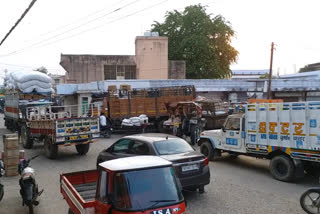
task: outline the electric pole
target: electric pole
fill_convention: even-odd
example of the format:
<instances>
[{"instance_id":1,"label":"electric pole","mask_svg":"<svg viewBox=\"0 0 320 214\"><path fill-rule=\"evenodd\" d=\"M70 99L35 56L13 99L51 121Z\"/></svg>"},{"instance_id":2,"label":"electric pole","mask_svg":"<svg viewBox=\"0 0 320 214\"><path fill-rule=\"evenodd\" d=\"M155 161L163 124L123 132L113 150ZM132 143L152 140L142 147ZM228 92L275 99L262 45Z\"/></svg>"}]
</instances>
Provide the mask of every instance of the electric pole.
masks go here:
<instances>
[{"instance_id":1,"label":"electric pole","mask_svg":"<svg viewBox=\"0 0 320 214\"><path fill-rule=\"evenodd\" d=\"M268 88L268 92L267 99L272 99L271 86L272 72L273 58L274 44L272 41L271 46L271 53L270 66L269 77Z\"/></svg>"}]
</instances>

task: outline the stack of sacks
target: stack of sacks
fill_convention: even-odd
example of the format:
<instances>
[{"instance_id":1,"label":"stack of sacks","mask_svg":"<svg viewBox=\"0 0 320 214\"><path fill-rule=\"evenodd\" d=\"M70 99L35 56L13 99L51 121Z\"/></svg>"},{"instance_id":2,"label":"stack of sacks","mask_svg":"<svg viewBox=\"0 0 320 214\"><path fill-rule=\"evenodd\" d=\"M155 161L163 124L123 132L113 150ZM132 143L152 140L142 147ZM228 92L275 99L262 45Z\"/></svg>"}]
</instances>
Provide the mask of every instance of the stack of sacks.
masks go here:
<instances>
[{"instance_id":1,"label":"stack of sacks","mask_svg":"<svg viewBox=\"0 0 320 214\"><path fill-rule=\"evenodd\" d=\"M132 117L128 119L124 119L122 120L122 124L120 125L125 126L141 126L141 125L146 123L147 125L148 121L148 117L145 115L143 114L138 117Z\"/></svg>"},{"instance_id":2,"label":"stack of sacks","mask_svg":"<svg viewBox=\"0 0 320 214\"><path fill-rule=\"evenodd\" d=\"M30 93L34 91L40 93L49 93L53 91L52 86L52 79L47 75L43 73L37 71L33 71L25 72L18 71L14 72L10 72L5 78L6 89L18 89L24 93Z\"/></svg>"}]
</instances>

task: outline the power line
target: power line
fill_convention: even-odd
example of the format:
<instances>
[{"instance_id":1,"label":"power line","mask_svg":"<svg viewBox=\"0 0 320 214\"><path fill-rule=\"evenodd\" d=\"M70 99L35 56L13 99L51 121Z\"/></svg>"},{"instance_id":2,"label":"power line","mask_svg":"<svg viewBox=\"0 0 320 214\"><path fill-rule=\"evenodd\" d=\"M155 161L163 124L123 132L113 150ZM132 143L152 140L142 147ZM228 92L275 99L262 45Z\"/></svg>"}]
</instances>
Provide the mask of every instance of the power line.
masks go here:
<instances>
[{"instance_id":1,"label":"power line","mask_svg":"<svg viewBox=\"0 0 320 214\"><path fill-rule=\"evenodd\" d=\"M111 8L109 7L104 7L103 9L97 10L96 11L86 15L73 21L69 23L58 27L48 31L48 32L41 34L37 37L42 37L44 36L55 32L77 23L88 18L93 16L106 10L107 9ZM120 1L116 3L111 5L111 7L112 7L125 1L127 0L120 0ZM34 40L35 39L30 39L24 42L29 42Z\"/></svg>"},{"instance_id":2,"label":"power line","mask_svg":"<svg viewBox=\"0 0 320 214\"><path fill-rule=\"evenodd\" d=\"M17 26L22 20L32 7L37 0L32 0L32 1L29 5L28 7L21 16L18 20L14 25L5 36L0 43L0 47L1 46L11 33Z\"/></svg>"},{"instance_id":3,"label":"power line","mask_svg":"<svg viewBox=\"0 0 320 214\"><path fill-rule=\"evenodd\" d=\"M74 37L90 31L100 28L108 24L110 24L123 19L134 15L145 11L146 10L151 9L168 1L169 0L165 0L158 3L134 12L125 16L121 17L106 23L101 25L96 26L92 28L90 28L86 30L80 31L79 33L73 34L69 36L63 38L50 42L44 44L36 47L37 48L38 48L50 45L66 39L72 38ZM17 51L15 51L6 55L1 55L0 57L4 57L12 55L17 54L24 51L25 50L29 48L25 48Z\"/></svg>"},{"instance_id":4,"label":"power line","mask_svg":"<svg viewBox=\"0 0 320 214\"><path fill-rule=\"evenodd\" d=\"M26 49L28 49L37 45L53 39L60 36L65 34L67 33L75 30L91 23L97 20L105 17L109 15L127 7L141 0L136 0L134 1L129 3L121 7L111 11L103 15L90 20L82 24L78 25L77 26L63 32L50 37L40 41L32 44L19 50L15 51L12 52L6 55L3 56L5 56L17 53L22 51Z\"/></svg>"}]
</instances>

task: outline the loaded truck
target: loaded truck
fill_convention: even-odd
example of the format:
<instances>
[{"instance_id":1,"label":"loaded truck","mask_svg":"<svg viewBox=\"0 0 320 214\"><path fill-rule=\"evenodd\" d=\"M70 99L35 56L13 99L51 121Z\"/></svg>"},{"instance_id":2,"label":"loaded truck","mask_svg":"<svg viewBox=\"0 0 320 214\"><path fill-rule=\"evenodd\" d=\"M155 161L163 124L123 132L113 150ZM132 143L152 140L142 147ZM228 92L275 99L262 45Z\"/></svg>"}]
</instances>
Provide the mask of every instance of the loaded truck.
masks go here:
<instances>
[{"instance_id":1,"label":"loaded truck","mask_svg":"<svg viewBox=\"0 0 320 214\"><path fill-rule=\"evenodd\" d=\"M139 117L140 115L144 115L149 118L147 122L149 128L163 130L163 122L168 119L169 115L168 115L166 107L166 103L184 101L192 101L195 97L195 90L193 86L164 87L144 89L130 89L130 87L119 89L109 87L107 95L104 99L103 110L111 121L114 129L127 129L131 127L124 127L122 124L122 120L134 117ZM138 127L132 127L133 129Z\"/></svg>"},{"instance_id":2,"label":"loaded truck","mask_svg":"<svg viewBox=\"0 0 320 214\"><path fill-rule=\"evenodd\" d=\"M95 142L94 139L100 137L99 120L99 115L100 111L99 106L95 106L95 104L89 104L93 107L88 108L88 105L60 106L54 106L51 100L51 93L38 93L34 92L30 93L24 93L18 90L7 90L5 98L5 124L7 128L13 131L17 131L19 135L19 139L24 148L31 149L35 142L44 142L45 153L47 157L53 159L57 158L59 147L70 146L75 146L77 151L81 155L86 154L89 150L89 143Z\"/></svg>"},{"instance_id":3,"label":"loaded truck","mask_svg":"<svg viewBox=\"0 0 320 214\"><path fill-rule=\"evenodd\" d=\"M243 113L229 115L222 129L214 130L210 130L202 132L198 143L200 150L209 160L213 160L220 156L224 151L234 156L241 155L245 155L260 158L270 159L269 171L274 178L281 181L291 181L298 177L303 177L305 173L315 174L319 172L320 168L320 102L293 102L291 103L271 103L247 104Z\"/></svg>"},{"instance_id":4,"label":"loaded truck","mask_svg":"<svg viewBox=\"0 0 320 214\"><path fill-rule=\"evenodd\" d=\"M186 209L179 181L176 176L171 162L155 156L136 156L107 161L99 164L98 170L92 170L61 174L60 177L60 190L69 207L69 214L77 214L81 213L92 214L96 213L101 214L109 213L110 214L138 214L142 213L159 214L184 214Z\"/></svg>"}]
</instances>

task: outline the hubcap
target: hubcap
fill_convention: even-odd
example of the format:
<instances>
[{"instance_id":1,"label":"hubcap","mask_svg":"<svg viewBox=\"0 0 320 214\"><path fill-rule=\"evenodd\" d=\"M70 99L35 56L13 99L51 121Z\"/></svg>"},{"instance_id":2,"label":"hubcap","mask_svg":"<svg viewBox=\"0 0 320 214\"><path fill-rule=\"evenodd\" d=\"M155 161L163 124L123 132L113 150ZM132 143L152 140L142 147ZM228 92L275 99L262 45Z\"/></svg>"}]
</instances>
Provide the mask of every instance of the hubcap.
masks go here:
<instances>
[{"instance_id":1,"label":"hubcap","mask_svg":"<svg viewBox=\"0 0 320 214\"><path fill-rule=\"evenodd\" d=\"M285 164L281 163L278 163L276 166L276 168L278 172L281 176L283 176L287 174L288 170Z\"/></svg>"}]
</instances>

